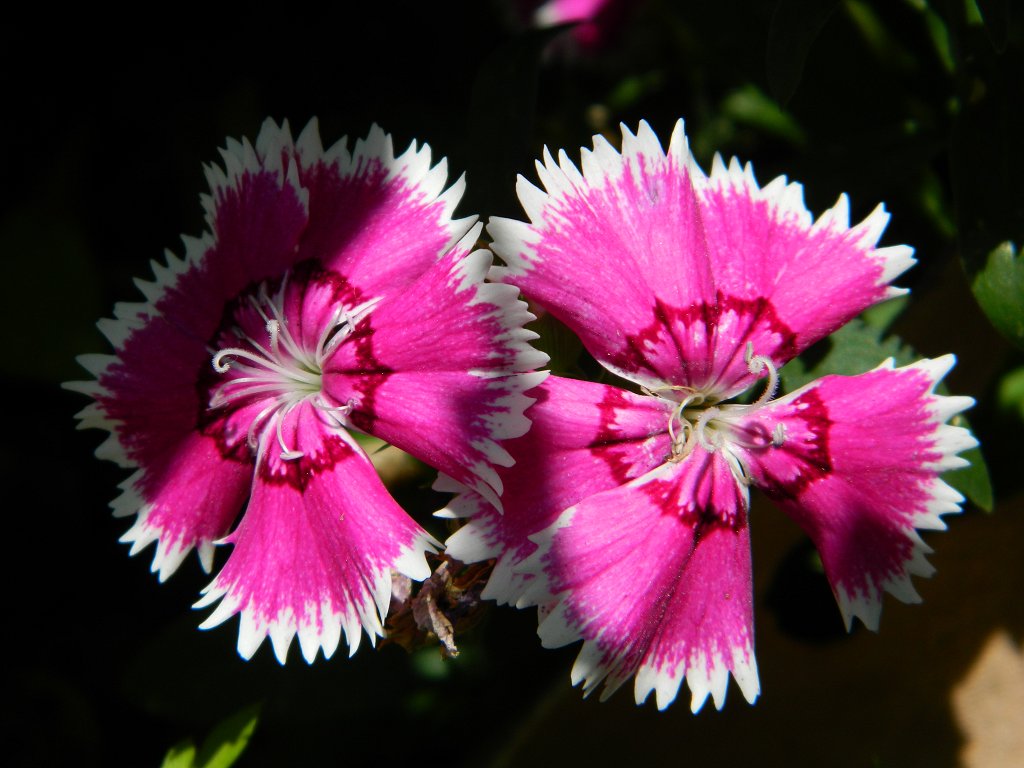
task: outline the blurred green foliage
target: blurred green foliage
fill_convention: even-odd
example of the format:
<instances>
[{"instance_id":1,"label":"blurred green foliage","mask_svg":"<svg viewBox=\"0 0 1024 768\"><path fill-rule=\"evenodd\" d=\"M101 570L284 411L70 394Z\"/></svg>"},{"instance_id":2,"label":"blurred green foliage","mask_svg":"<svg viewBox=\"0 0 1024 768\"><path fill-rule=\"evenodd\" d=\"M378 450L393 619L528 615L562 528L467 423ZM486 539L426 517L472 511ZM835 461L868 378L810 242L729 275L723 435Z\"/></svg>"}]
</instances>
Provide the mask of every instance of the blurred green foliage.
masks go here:
<instances>
[{"instance_id":1,"label":"blurred green foliage","mask_svg":"<svg viewBox=\"0 0 1024 768\"><path fill-rule=\"evenodd\" d=\"M1019 348L1024 349L1024 258L1012 242L1005 242L996 247L989 255L986 263L974 276L972 287L975 296L991 322L1002 334Z\"/></svg>"},{"instance_id":2,"label":"blurred green foliage","mask_svg":"<svg viewBox=\"0 0 1024 768\"><path fill-rule=\"evenodd\" d=\"M242 754L246 748L259 720L260 705L253 705L229 717L217 725L198 750L192 740L184 740L170 749L160 768L230 768Z\"/></svg>"}]
</instances>

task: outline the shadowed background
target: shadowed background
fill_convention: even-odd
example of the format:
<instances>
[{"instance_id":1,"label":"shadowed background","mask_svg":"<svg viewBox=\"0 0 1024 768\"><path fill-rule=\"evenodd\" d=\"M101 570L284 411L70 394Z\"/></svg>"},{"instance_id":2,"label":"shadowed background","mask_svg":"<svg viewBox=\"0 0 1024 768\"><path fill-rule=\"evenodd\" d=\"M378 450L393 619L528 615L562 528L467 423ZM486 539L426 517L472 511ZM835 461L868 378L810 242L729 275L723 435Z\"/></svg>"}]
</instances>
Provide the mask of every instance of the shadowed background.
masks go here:
<instances>
[{"instance_id":1,"label":"shadowed background","mask_svg":"<svg viewBox=\"0 0 1024 768\"><path fill-rule=\"evenodd\" d=\"M19 765L157 765L181 738L201 739L231 714L261 701L263 714L239 766L347 764L367 760L452 766L678 764L892 766L999 765L1024 729L1024 603L1024 488L1020 471L1021 401L1006 382L1024 361L991 327L973 300L965 270L1001 239L1023 240L1020 161L1022 25L1006 4L981 2L985 25L957 2L649 2L616 20L603 47L582 49L557 33L528 31L501 2L444 3L444 12L394 6L316 17L248 12L230 19L178 16L147 25L129 39L108 31L42 37L40 19L7 24L0 55L5 108L0 116L0 313L6 354L0 357L10 428L1 451L8 489L5 569L9 631L7 763ZM235 654L237 621L204 633L191 606L209 580L193 557L163 586L148 571L150 551L131 559L117 539L129 525L106 509L125 473L91 457L103 434L74 431L73 415L87 399L59 388L60 381L87 377L74 363L76 353L109 351L93 324L119 301L140 299L130 279L149 276L148 262L201 230L202 163L215 161L226 136L254 138L264 117L287 118L296 133L316 114L325 145L347 134L352 142L377 121L403 149L414 137L448 158L452 179L466 171L469 189L458 212L521 216L514 194L515 173L528 175L544 143L573 155L598 131L617 142L617 124L647 119L663 140L681 115L699 161L707 169L714 151L752 161L762 185L781 172L804 183L808 207L818 213L847 191L855 220L883 200L894 216L882 244L913 244L920 264L897 282L912 288L912 300L890 328L923 355L958 354L949 389L980 401L969 415L983 446L995 487L995 514L969 507L946 534L929 535L937 576L917 583L925 605L908 607L887 598L880 633L844 631L833 599L798 528L760 498L752 510L757 643L763 698L751 708L732 686L724 711L690 715L686 689L666 713L633 706L629 685L603 706L569 687L568 671L577 649L541 650L533 613L494 608L460 640L461 656L445 662L434 647L410 654L394 646L306 666L294 649L284 669L265 647L247 664ZM442 538L446 528L428 515L445 502L422 467L392 482L397 499Z\"/></svg>"}]
</instances>

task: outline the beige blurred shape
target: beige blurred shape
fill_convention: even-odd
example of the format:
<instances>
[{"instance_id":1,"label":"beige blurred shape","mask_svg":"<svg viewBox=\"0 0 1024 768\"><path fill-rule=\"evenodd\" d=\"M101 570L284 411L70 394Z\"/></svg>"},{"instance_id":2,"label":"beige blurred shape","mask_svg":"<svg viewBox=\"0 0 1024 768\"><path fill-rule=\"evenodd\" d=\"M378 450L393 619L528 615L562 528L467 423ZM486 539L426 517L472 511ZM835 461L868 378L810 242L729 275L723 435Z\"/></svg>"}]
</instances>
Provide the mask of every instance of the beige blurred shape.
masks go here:
<instances>
[{"instance_id":1,"label":"beige blurred shape","mask_svg":"<svg viewBox=\"0 0 1024 768\"><path fill-rule=\"evenodd\" d=\"M1004 629L992 633L962 680L953 690L951 696L954 713L965 740L961 756L962 764L967 768L1017 768L1024 765L1024 645L1017 645Z\"/></svg>"}]
</instances>

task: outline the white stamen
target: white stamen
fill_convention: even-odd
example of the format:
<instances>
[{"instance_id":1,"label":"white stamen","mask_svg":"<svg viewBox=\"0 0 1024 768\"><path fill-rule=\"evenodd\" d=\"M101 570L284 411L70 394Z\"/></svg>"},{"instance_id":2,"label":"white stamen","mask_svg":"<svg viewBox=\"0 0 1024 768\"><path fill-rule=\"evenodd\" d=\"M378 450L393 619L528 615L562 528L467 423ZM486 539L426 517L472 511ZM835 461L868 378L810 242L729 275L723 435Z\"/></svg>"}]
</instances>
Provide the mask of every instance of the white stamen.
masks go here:
<instances>
[{"instance_id":1,"label":"white stamen","mask_svg":"<svg viewBox=\"0 0 1024 768\"><path fill-rule=\"evenodd\" d=\"M272 402L262 410L253 419L247 431L246 441L251 450L257 450L259 443L255 434L257 427L263 423L269 415L280 407L278 403Z\"/></svg>"},{"instance_id":2,"label":"white stamen","mask_svg":"<svg viewBox=\"0 0 1024 768\"><path fill-rule=\"evenodd\" d=\"M747 342L744 358L750 373L757 375L767 370L768 375L766 386L760 397L750 404L738 404L704 405L715 400L707 394L684 386L672 385L642 390L649 396L664 397L663 393L676 392L686 393L681 401L676 402L669 417L667 429L671 443L671 454L668 460L675 463L684 460L698 444L709 454L721 450L738 482L749 486L750 480L743 462L727 448L731 444L754 450L767 448L765 441L749 442L742 438L734 424L737 417L745 417L769 404L776 393L779 385L778 369L769 357L755 354L752 342ZM778 422L772 431L770 445L778 449L787 440L785 423Z\"/></svg>"},{"instance_id":3,"label":"white stamen","mask_svg":"<svg viewBox=\"0 0 1024 768\"><path fill-rule=\"evenodd\" d=\"M275 351L274 356L279 359L275 361L241 348L227 348L220 351L214 356L212 361L214 369L219 373L226 373L232 366L228 363L223 363L222 360L227 357L231 357L250 361L258 366L261 366L285 379L295 380L312 385L319 385L319 374L303 370L293 366L289 367Z\"/></svg>"},{"instance_id":4,"label":"white stamen","mask_svg":"<svg viewBox=\"0 0 1024 768\"><path fill-rule=\"evenodd\" d=\"M302 457L304 453L300 451L290 449L285 443L282 430L285 419L294 408L301 403L301 399L288 405L284 409L276 418L276 435L278 443L282 450L280 458L285 461L297 459Z\"/></svg>"},{"instance_id":5,"label":"white stamen","mask_svg":"<svg viewBox=\"0 0 1024 768\"><path fill-rule=\"evenodd\" d=\"M379 302L381 298L375 298L367 301L350 310L344 307L335 312L333 322L326 327L324 332L321 336L317 346L317 363L321 363L336 347L342 340L353 332L358 324Z\"/></svg>"},{"instance_id":6,"label":"white stamen","mask_svg":"<svg viewBox=\"0 0 1024 768\"><path fill-rule=\"evenodd\" d=\"M266 328L270 338L270 345L272 353L275 357L280 357L279 343L280 323L276 320L271 320L266 323Z\"/></svg>"},{"instance_id":7,"label":"white stamen","mask_svg":"<svg viewBox=\"0 0 1024 768\"><path fill-rule=\"evenodd\" d=\"M778 372L773 362L767 356L754 355L752 342L748 342L745 357L750 373L757 375L767 368L769 376L768 383L760 398L748 406L748 412L759 409L769 402L774 396L779 384Z\"/></svg>"},{"instance_id":8,"label":"white stamen","mask_svg":"<svg viewBox=\"0 0 1024 768\"><path fill-rule=\"evenodd\" d=\"M356 406L355 399L350 399L344 406L336 406L328 405L326 401L318 394L314 400L314 404L318 410L331 416L337 424L348 429L352 427L347 419Z\"/></svg>"},{"instance_id":9,"label":"white stamen","mask_svg":"<svg viewBox=\"0 0 1024 768\"><path fill-rule=\"evenodd\" d=\"M349 428L347 418L355 406L353 399L343 406L330 405L322 395L322 369L327 357L356 327L378 303L379 299L369 300L351 309L343 307L337 310L321 334L313 354L309 353L291 333L283 311L288 273L273 299L269 296L265 282L248 301L264 323L270 343L267 348L236 327L233 334L251 347L230 347L219 350L211 357L214 370L222 374L232 370L241 375L226 381L211 393L208 407L215 409L264 398L269 402L251 421L247 434L247 444L258 453L263 449L256 433L265 429L268 421L273 420L275 437L281 450L280 459L288 461L302 457L304 452L288 447L283 432L284 421L293 410L308 399L318 410L328 414L338 426Z\"/></svg>"},{"instance_id":10,"label":"white stamen","mask_svg":"<svg viewBox=\"0 0 1024 768\"><path fill-rule=\"evenodd\" d=\"M706 434L708 424L712 419L720 414L721 410L717 407L711 407L702 411L694 428L698 440L704 449L712 454L719 447L720 441L720 437Z\"/></svg>"},{"instance_id":11,"label":"white stamen","mask_svg":"<svg viewBox=\"0 0 1024 768\"><path fill-rule=\"evenodd\" d=\"M678 385L666 385L652 390L642 386L642 391L648 396L661 397L662 393L675 392L683 392L687 395L675 404L668 421L668 432L672 448L672 454L668 460L678 462L684 459L692 450L697 438L694 426L684 414L687 407L704 403L705 395L689 387Z\"/></svg>"}]
</instances>

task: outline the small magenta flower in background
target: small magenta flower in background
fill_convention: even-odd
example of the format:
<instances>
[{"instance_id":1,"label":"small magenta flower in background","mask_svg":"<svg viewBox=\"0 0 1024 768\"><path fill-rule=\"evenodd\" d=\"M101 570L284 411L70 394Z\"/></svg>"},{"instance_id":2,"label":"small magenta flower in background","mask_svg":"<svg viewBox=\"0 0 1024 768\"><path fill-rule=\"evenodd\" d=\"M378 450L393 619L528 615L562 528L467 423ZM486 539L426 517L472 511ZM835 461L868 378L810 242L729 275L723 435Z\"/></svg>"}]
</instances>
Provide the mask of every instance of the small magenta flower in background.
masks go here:
<instances>
[{"instance_id":1,"label":"small magenta flower in background","mask_svg":"<svg viewBox=\"0 0 1024 768\"><path fill-rule=\"evenodd\" d=\"M429 146L413 146L396 158L390 136L375 126L350 154L345 139L324 151L314 121L293 141L288 128L266 121L255 144L228 140L223 165L206 168L211 193L203 198L209 232L185 242L185 256L154 265L155 282L138 282L147 302L121 305L99 326L115 348L115 356L85 355L80 361L97 379L68 385L96 399L79 415L82 427L102 427L112 433L96 454L136 469L113 504L116 515L137 517L124 538L133 554L156 542L153 568L164 581L194 547L205 570L211 571L216 543L231 543L231 554L198 605L219 604L202 626L210 627L240 613L239 652L248 659L268 635L282 663L296 633L305 659L336 651L342 630L353 654L365 629L373 642L389 606L392 570L418 580L430 574L423 554L439 546L391 497L351 432L369 433L407 451L494 501L501 486L492 466L510 460L495 440L522 435L527 428L525 391L544 376L524 373L547 360L526 343L534 336L521 328L530 317L513 286L484 284L492 254L472 249L482 229L473 219L451 219L465 186L461 179L446 190L446 161L431 166Z\"/></svg>"},{"instance_id":2,"label":"small magenta flower in background","mask_svg":"<svg viewBox=\"0 0 1024 768\"><path fill-rule=\"evenodd\" d=\"M534 14L534 24L540 28L573 22L578 22L573 31L573 37L580 46L586 49L596 49L606 43L613 34L634 3L617 0L548 0L537 8Z\"/></svg>"},{"instance_id":3,"label":"small magenta flower in background","mask_svg":"<svg viewBox=\"0 0 1024 768\"><path fill-rule=\"evenodd\" d=\"M522 22L541 29L567 24L574 24L569 35L572 45L583 51L594 53L605 47L617 37L625 20L643 0L516 0L513 4L516 14ZM563 49L570 46L563 45L554 46Z\"/></svg>"},{"instance_id":4,"label":"small magenta flower in background","mask_svg":"<svg viewBox=\"0 0 1024 768\"><path fill-rule=\"evenodd\" d=\"M970 398L938 396L933 389L955 362L951 355L895 369L890 361L857 377L829 375L776 399L780 367L875 303L904 292L889 283L914 263L909 246L877 247L889 217L881 207L851 227L846 196L815 220L804 206L801 186L780 178L760 188L750 167L716 158L709 176L692 159L680 120L666 154L646 122L635 136L624 128L621 154L599 135L582 155L582 172L563 152L536 165L545 192L520 177L517 193L531 222L491 219L494 250L509 266L491 271L573 330L598 362L633 389L551 376L535 393L531 433L507 445L517 464L504 472L503 515L469 489L453 501L444 514L471 519L447 541L449 555L468 562L498 558L484 597L540 609L539 635L548 647L584 640L571 677L588 694L603 682L606 697L632 677L638 704L655 691L658 708L669 706L685 677L696 712L710 695L721 708L731 673L750 703L760 694L755 656L748 506L750 485L760 489L801 525L815 543L848 628L855 616L876 630L885 590L907 603L919 600L909 577L932 573L918 529L943 529L942 514L958 511L962 497L939 478L942 472L967 464L955 454L977 443L966 430L945 422L974 402Z\"/></svg>"}]
</instances>

